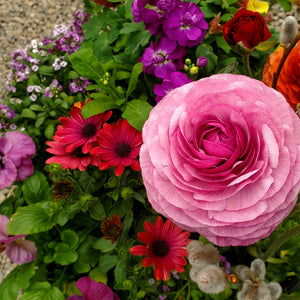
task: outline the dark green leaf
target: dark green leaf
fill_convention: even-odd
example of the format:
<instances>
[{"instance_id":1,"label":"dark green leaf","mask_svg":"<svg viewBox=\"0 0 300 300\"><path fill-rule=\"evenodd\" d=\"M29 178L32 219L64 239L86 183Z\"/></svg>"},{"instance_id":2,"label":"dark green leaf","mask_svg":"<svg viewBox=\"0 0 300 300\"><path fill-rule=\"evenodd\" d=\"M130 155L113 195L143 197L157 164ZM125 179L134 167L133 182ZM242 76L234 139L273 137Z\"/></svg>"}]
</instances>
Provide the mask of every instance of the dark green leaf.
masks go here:
<instances>
[{"instance_id":1,"label":"dark green leaf","mask_svg":"<svg viewBox=\"0 0 300 300\"><path fill-rule=\"evenodd\" d=\"M127 98L129 97L136 87L138 80L138 78L140 74L143 70L143 63L138 63L133 66L133 67L127 90L126 97Z\"/></svg>"},{"instance_id":2,"label":"dark green leaf","mask_svg":"<svg viewBox=\"0 0 300 300\"><path fill-rule=\"evenodd\" d=\"M61 265L68 265L75 262L77 260L78 256L76 251L69 247L70 246L66 243L59 243L55 248L55 253L53 257L54 257L55 262Z\"/></svg>"},{"instance_id":3,"label":"dark green leaf","mask_svg":"<svg viewBox=\"0 0 300 300\"><path fill-rule=\"evenodd\" d=\"M36 114L31 110L27 108L24 108L22 111L21 116L23 116L25 118L36 119Z\"/></svg>"},{"instance_id":4,"label":"dark green leaf","mask_svg":"<svg viewBox=\"0 0 300 300\"><path fill-rule=\"evenodd\" d=\"M41 65L43 66L40 66L38 71L41 75L52 76L54 75L54 68L51 66Z\"/></svg>"},{"instance_id":5,"label":"dark green leaf","mask_svg":"<svg viewBox=\"0 0 300 300\"><path fill-rule=\"evenodd\" d=\"M35 283L30 289L26 290L22 296L21 296L20 300L64 300L65 298L62 292L56 287L51 287L51 285L47 282L38 282L40 283Z\"/></svg>"},{"instance_id":6,"label":"dark green leaf","mask_svg":"<svg viewBox=\"0 0 300 300\"><path fill-rule=\"evenodd\" d=\"M118 243L112 243L111 240L107 240L107 239L100 238L93 243L93 247L98 250L102 250L100 251L104 253L114 250L117 244Z\"/></svg>"},{"instance_id":7,"label":"dark green leaf","mask_svg":"<svg viewBox=\"0 0 300 300\"><path fill-rule=\"evenodd\" d=\"M73 231L70 229L65 229L61 234L61 240L67 244L70 248L75 249L78 245L79 239L77 233Z\"/></svg>"},{"instance_id":8,"label":"dark green leaf","mask_svg":"<svg viewBox=\"0 0 300 300\"><path fill-rule=\"evenodd\" d=\"M22 189L25 200L28 204L31 204L43 201L49 199L51 193L49 184L44 174L39 171L35 171L33 175L27 178L24 182Z\"/></svg>"}]
</instances>

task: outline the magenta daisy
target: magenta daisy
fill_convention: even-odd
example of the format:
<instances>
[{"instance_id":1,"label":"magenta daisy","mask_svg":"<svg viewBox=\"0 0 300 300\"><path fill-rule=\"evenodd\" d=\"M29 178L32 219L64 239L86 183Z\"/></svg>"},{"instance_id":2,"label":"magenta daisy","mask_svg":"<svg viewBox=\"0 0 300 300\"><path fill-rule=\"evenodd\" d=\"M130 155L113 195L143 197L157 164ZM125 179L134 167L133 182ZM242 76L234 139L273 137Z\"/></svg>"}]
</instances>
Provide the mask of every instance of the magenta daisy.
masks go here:
<instances>
[{"instance_id":1,"label":"magenta daisy","mask_svg":"<svg viewBox=\"0 0 300 300\"><path fill-rule=\"evenodd\" d=\"M92 146L96 141L96 137L98 136L99 132L103 125L112 115L112 111L105 112L85 119L81 114L81 110L85 103L79 102L72 106L72 109L70 113L70 117L61 117L59 120L61 124L55 134L60 138L60 143L66 145L65 150L67 152L72 152L81 147L82 153L86 154L91 150Z\"/></svg>"},{"instance_id":2,"label":"magenta daisy","mask_svg":"<svg viewBox=\"0 0 300 300\"><path fill-rule=\"evenodd\" d=\"M98 155L102 161L99 167L100 170L104 170L111 167L115 167L115 173L118 177L122 174L126 166L130 166L133 170L140 171L140 166L139 161L136 159L139 154L139 152L142 142L142 133L138 131L127 122L129 121L125 120L119 119L117 123L111 124L105 123L99 133L97 137L98 146L91 150L92 155Z\"/></svg>"},{"instance_id":3,"label":"magenta daisy","mask_svg":"<svg viewBox=\"0 0 300 300\"><path fill-rule=\"evenodd\" d=\"M94 156L89 153L83 153L82 146L76 147L73 151L69 152L66 151L67 146L62 144L61 143L61 139L57 136L53 136L54 141L49 141L45 143L51 148L46 149L46 151L55 155L46 160L46 164L57 163L61 165L62 169L78 169L83 172L89 164L96 166L100 165L100 159L96 156Z\"/></svg>"},{"instance_id":4,"label":"magenta daisy","mask_svg":"<svg viewBox=\"0 0 300 300\"><path fill-rule=\"evenodd\" d=\"M190 234L189 232L183 232L178 226L173 224L169 219L164 223L161 217L157 217L154 226L149 222L144 223L145 232L139 232L138 237L145 245L135 246L130 249L130 253L134 255L146 255L142 262L143 267L149 267L153 264L155 266L154 273L156 280L162 279L166 282L169 278L169 274L173 269L180 273L184 272L184 267L187 263L184 257L188 255L186 247L189 242L188 238Z\"/></svg>"}]
</instances>

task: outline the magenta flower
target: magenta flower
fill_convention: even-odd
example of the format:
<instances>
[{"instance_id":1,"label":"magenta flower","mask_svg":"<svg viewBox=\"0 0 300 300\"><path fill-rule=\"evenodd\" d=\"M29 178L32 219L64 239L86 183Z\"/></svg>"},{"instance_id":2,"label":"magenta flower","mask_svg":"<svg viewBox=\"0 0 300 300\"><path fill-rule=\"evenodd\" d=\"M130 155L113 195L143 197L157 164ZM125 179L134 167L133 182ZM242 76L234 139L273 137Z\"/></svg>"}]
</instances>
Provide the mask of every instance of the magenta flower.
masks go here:
<instances>
[{"instance_id":1,"label":"magenta flower","mask_svg":"<svg viewBox=\"0 0 300 300\"><path fill-rule=\"evenodd\" d=\"M31 241L23 239L26 235L26 234L9 237L6 230L7 223L9 222L9 218L3 215L0 215L0 252L5 249L7 255L13 262L17 264L21 264L29 262L35 260L37 251L35 244Z\"/></svg>"},{"instance_id":2,"label":"magenta flower","mask_svg":"<svg viewBox=\"0 0 300 300\"><path fill-rule=\"evenodd\" d=\"M141 60L144 65L144 72L149 74L153 74L160 78L165 78L169 73L174 72L179 69L183 68L183 57L186 53L185 48L178 46L176 42L171 40L166 36L161 36L159 40L155 42L156 43L151 42L150 47L146 48Z\"/></svg>"},{"instance_id":3,"label":"magenta flower","mask_svg":"<svg viewBox=\"0 0 300 300\"><path fill-rule=\"evenodd\" d=\"M33 173L33 166L30 157L36 152L36 148L32 138L20 132L12 131L14 132L7 132L4 137L0 137L0 189L4 188L11 185L15 181L24 180Z\"/></svg>"},{"instance_id":4,"label":"magenta flower","mask_svg":"<svg viewBox=\"0 0 300 300\"><path fill-rule=\"evenodd\" d=\"M153 109L143 128L143 144L140 151L140 161L142 174L149 200L155 210L185 230L199 233L218 246L239 245L248 245L268 236L290 212L296 203L300 185L300 120L287 103L282 95L259 81L245 76L229 74L218 74L180 87L168 93Z\"/></svg>"},{"instance_id":5,"label":"magenta flower","mask_svg":"<svg viewBox=\"0 0 300 300\"><path fill-rule=\"evenodd\" d=\"M100 282L97 282L88 277L83 277L77 281L75 285L79 289L83 296L73 295L67 298L66 300L100 300L98 299L105 300L120 300L119 296L112 291L109 287L104 284Z\"/></svg>"},{"instance_id":6,"label":"magenta flower","mask_svg":"<svg viewBox=\"0 0 300 300\"><path fill-rule=\"evenodd\" d=\"M180 46L185 46L190 47L198 45L204 38L208 27L208 23L204 20L204 16L200 8L194 3L187 2L183 2L181 6L177 6L167 17L163 24L163 28L166 34L169 38L178 42Z\"/></svg>"},{"instance_id":7,"label":"magenta flower","mask_svg":"<svg viewBox=\"0 0 300 300\"><path fill-rule=\"evenodd\" d=\"M156 84L155 83L153 91L157 96L155 100L158 102L170 91L174 89L190 82L192 82L192 79L189 79L184 73L180 72L173 72L168 74L164 79L162 84Z\"/></svg>"}]
</instances>

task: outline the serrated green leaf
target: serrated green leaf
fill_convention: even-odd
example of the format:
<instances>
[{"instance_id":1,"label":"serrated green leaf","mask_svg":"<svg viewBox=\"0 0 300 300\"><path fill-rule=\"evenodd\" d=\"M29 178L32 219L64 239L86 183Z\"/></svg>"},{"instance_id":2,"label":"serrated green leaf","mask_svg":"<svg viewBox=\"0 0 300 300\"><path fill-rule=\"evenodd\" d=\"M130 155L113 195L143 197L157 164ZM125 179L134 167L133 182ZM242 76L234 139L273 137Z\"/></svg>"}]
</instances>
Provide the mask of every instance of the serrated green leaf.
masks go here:
<instances>
[{"instance_id":1,"label":"serrated green leaf","mask_svg":"<svg viewBox=\"0 0 300 300\"><path fill-rule=\"evenodd\" d=\"M22 296L21 295L20 300L64 300L65 298L62 292L56 287L51 287L51 285L47 282L38 282L40 283L35 283L30 289L26 290Z\"/></svg>"},{"instance_id":2,"label":"serrated green leaf","mask_svg":"<svg viewBox=\"0 0 300 300\"><path fill-rule=\"evenodd\" d=\"M93 243L93 245L94 249L101 250L101 252L105 253L114 250L117 244L118 243L113 243L109 240L101 238L97 240Z\"/></svg>"},{"instance_id":3,"label":"serrated green leaf","mask_svg":"<svg viewBox=\"0 0 300 300\"><path fill-rule=\"evenodd\" d=\"M122 115L123 118L127 120L130 124L138 130L141 131L145 122L148 118L149 114L153 107L147 102L136 99L126 103L124 111Z\"/></svg>"},{"instance_id":4,"label":"serrated green leaf","mask_svg":"<svg viewBox=\"0 0 300 300\"><path fill-rule=\"evenodd\" d=\"M36 203L28 206L18 208L16 213L11 217L11 221L7 225L7 230L10 235L27 234L32 234L46 231L51 229L55 224L52 220L53 212L51 212L49 203Z\"/></svg>"},{"instance_id":5,"label":"serrated green leaf","mask_svg":"<svg viewBox=\"0 0 300 300\"><path fill-rule=\"evenodd\" d=\"M16 281L19 287L24 290L28 288L30 285L30 279L34 276L36 271L35 267L34 262L30 262L32 263L23 264L17 268Z\"/></svg>"},{"instance_id":6,"label":"serrated green leaf","mask_svg":"<svg viewBox=\"0 0 300 300\"><path fill-rule=\"evenodd\" d=\"M47 200L49 199L51 193L49 184L44 174L39 171L35 171L33 175L27 178L22 186L22 189L25 200L28 204L31 204Z\"/></svg>"},{"instance_id":7,"label":"serrated green leaf","mask_svg":"<svg viewBox=\"0 0 300 300\"><path fill-rule=\"evenodd\" d=\"M56 245L55 249L55 253L53 257L55 262L61 265L68 265L75 262L77 260L78 256L77 252L71 248L69 246L67 243L60 243Z\"/></svg>"}]
</instances>

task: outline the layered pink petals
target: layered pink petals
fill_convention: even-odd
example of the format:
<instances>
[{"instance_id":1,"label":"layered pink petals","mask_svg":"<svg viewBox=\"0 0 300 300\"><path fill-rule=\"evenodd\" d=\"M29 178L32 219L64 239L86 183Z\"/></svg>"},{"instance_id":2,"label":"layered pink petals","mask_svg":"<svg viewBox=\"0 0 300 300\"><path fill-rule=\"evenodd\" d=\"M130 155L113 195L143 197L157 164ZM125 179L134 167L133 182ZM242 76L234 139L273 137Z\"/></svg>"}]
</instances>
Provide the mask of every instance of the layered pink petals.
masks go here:
<instances>
[{"instance_id":1,"label":"layered pink petals","mask_svg":"<svg viewBox=\"0 0 300 300\"><path fill-rule=\"evenodd\" d=\"M115 167L115 173L118 177L122 174L126 166L130 166L133 170L140 171L140 165L137 159L142 141L142 134L129 124L127 120L119 119L117 123L111 124L105 123L102 129L101 129L97 138L98 146L91 150L91 154L99 157L102 161L99 167L100 170L104 170L111 167Z\"/></svg>"},{"instance_id":2,"label":"layered pink petals","mask_svg":"<svg viewBox=\"0 0 300 300\"><path fill-rule=\"evenodd\" d=\"M297 133L300 129L300 120L279 93L256 80L241 75L220 74L191 83L172 91L152 110L143 130L143 143L140 153L140 159L143 178L149 200L155 210L170 219L183 229L198 232L219 246L235 245L248 245L268 236L289 213L296 202L300 184L300 139Z\"/></svg>"},{"instance_id":3,"label":"layered pink petals","mask_svg":"<svg viewBox=\"0 0 300 300\"><path fill-rule=\"evenodd\" d=\"M145 267L155 266L154 273L156 280L162 279L167 282L170 273L173 269L180 273L184 272L184 267L187 263L183 256L187 256L187 252L185 248L188 243L189 232L183 232L179 227L175 225L168 219L165 224L161 218L162 217L157 217L154 227L150 222L144 222L145 232L138 233L138 237L146 246L143 245L132 247L129 252L134 255L146 255L141 264Z\"/></svg>"}]
</instances>

